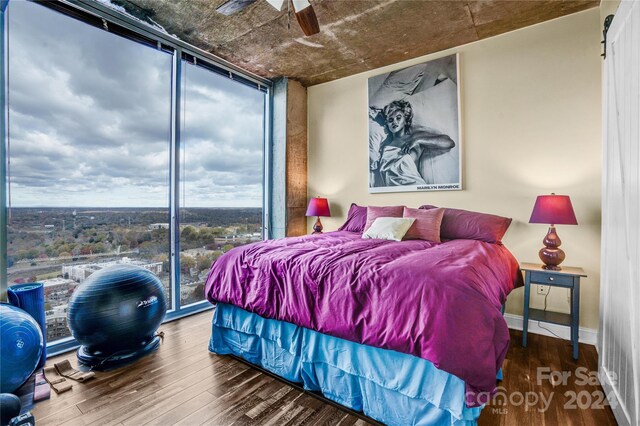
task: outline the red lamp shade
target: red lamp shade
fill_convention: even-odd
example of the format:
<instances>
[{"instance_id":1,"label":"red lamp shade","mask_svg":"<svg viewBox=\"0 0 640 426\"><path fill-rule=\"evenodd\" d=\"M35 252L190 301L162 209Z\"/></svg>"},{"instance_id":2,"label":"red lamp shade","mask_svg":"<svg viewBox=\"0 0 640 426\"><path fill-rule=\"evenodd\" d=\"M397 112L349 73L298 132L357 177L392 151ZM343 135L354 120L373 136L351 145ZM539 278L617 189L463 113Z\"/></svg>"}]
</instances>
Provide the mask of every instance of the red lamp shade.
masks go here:
<instances>
[{"instance_id":1,"label":"red lamp shade","mask_svg":"<svg viewBox=\"0 0 640 426\"><path fill-rule=\"evenodd\" d=\"M330 217L331 215L328 200L325 198L319 198L311 198L306 212L306 216Z\"/></svg>"},{"instance_id":2,"label":"red lamp shade","mask_svg":"<svg viewBox=\"0 0 640 426\"><path fill-rule=\"evenodd\" d=\"M555 225L577 225L577 221L569 196L552 194L550 195L542 195L537 197L529 223L537 223Z\"/></svg>"}]
</instances>

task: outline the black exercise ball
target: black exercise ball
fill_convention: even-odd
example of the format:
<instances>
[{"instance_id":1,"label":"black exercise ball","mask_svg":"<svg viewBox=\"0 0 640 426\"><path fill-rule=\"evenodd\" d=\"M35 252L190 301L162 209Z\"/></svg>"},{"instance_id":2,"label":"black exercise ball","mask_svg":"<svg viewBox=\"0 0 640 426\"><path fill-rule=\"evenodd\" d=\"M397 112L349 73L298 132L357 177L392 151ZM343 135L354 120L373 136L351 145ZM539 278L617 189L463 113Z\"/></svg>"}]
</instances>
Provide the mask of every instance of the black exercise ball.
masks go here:
<instances>
[{"instance_id":1,"label":"black exercise ball","mask_svg":"<svg viewBox=\"0 0 640 426\"><path fill-rule=\"evenodd\" d=\"M0 393L0 426L4 426L8 425L11 419L18 416L21 410L21 402L19 398L15 395L8 393Z\"/></svg>"},{"instance_id":2,"label":"black exercise ball","mask_svg":"<svg viewBox=\"0 0 640 426\"><path fill-rule=\"evenodd\" d=\"M68 323L73 336L82 345L77 354L81 363L97 369L101 367L108 368L114 363L136 359L157 347L157 339L154 334L164 318L167 306L161 280L151 272L141 267L124 264L117 264L105 268L92 274L88 279L77 288L70 300L68 312Z\"/></svg>"}]
</instances>

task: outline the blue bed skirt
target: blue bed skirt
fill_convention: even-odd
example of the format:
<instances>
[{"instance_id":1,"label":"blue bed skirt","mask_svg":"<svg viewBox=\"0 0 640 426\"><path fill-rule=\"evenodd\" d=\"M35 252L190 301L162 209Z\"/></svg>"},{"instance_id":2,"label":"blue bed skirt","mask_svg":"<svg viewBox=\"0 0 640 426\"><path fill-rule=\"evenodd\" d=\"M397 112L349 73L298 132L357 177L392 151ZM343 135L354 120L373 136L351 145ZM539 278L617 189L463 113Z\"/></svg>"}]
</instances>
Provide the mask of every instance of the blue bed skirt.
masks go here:
<instances>
[{"instance_id":1,"label":"blue bed skirt","mask_svg":"<svg viewBox=\"0 0 640 426\"><path fill-rule=\"evenodd\" d=\"M303 384L305 389L321 392L330 399L388 425L475 425L483 407L469 408L465 405L465 383L455 376L438 369L429 361L409 355L359 344L313 331L290 323L267 319L228 304L218 304L214 313L209 351L219 354L233 354L276 374L290 381Z\"/></svg>"}]
</instances>

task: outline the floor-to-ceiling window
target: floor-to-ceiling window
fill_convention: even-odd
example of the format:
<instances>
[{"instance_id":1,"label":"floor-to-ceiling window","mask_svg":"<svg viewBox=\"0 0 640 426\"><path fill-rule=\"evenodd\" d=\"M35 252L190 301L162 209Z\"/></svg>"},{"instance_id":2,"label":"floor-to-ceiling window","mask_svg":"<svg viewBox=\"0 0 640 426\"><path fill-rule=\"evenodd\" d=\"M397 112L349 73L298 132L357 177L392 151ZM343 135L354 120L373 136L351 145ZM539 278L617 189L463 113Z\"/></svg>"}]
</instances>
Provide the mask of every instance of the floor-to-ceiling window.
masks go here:
<instances>
[{"instance_id":1,"label":"floor-to-ceiling window","mask_svg":"<svg viewBox=\"0 0 640 426\"><path fill-rule=\"evenodd\" d=\"M9 283L44 281L49 342L71 335L66 326L67 303L74 289L97 270L114 263L131 263L153 271L163 282L170 303L169 238L169 163L172 55L103 31L31 2L10 2L8 10L8 99L9 112L7 246Z\"/></svg>"},{"instance_id":2,"label":"floor-to-ceiling window","mask_svg":"<svg viewBox=\"0 0 640 426\"><path fill-rule=\"evenodd\" d=\"M48 341L55 343L71 336L66 321L67 305L75 289L97 271L116 263L129 263L151 270L163 283L172 313L204 300L204 282L211 263L231 247L263 239L263 228L266 86L237 82L232 74L222 75L217 67L184 54L183 48L134 40L98 28L36 3L10 0L5 19L6 38L8 127L6 142L6 236L7 275L9 286L33 281L44 282Z\"/></svg>"},{"instance_id":3,"label":"floor-to-ceiling window","mask_svg":"<svg viewBox=\"0 0 640 426\"><path fill-rule=\"evenodd\" d=\"M264 138L263 124L266 94L237 82L192 62L182 61L182 101L180 215L181 304L186 305L204 299L203 288L210 266L220 255L234 247L262 239Z\"/></svg>"}]
</instances>

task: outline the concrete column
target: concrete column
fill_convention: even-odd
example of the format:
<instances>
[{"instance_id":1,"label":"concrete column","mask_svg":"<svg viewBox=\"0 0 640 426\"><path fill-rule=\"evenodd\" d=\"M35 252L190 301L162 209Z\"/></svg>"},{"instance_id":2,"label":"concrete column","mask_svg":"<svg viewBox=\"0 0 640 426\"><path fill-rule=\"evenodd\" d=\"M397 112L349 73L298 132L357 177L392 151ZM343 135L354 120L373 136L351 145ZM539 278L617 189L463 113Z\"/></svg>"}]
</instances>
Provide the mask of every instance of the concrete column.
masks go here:
<instances>
[{"instance_id":1,"label":"concrete column","mask_svg":"<svg viewBox=\"0 0 640 426\"><path fill-rule=\"evenodd\" d=\"M305 215L307 204L307 91L298 81L289 80L287 95L287 120L286 171L287 217L286 236L293 236L305 235L307 222Z\"/></svg>"},{"instance_id":2,"label":"concrete column","mask_svg":"<svg viewBox=\"0 0 640 426\"><path fill-rule=\"evenodd\" d=\"M306 221L305 214L307 202L307 100L306 89L299 82L285 78L274 81L273 94L273 114L271 164L271 188L270 201L271 205L270 228L270 238L278 238L302 235L306 234Z\"/></svg>"}]
</instances>

